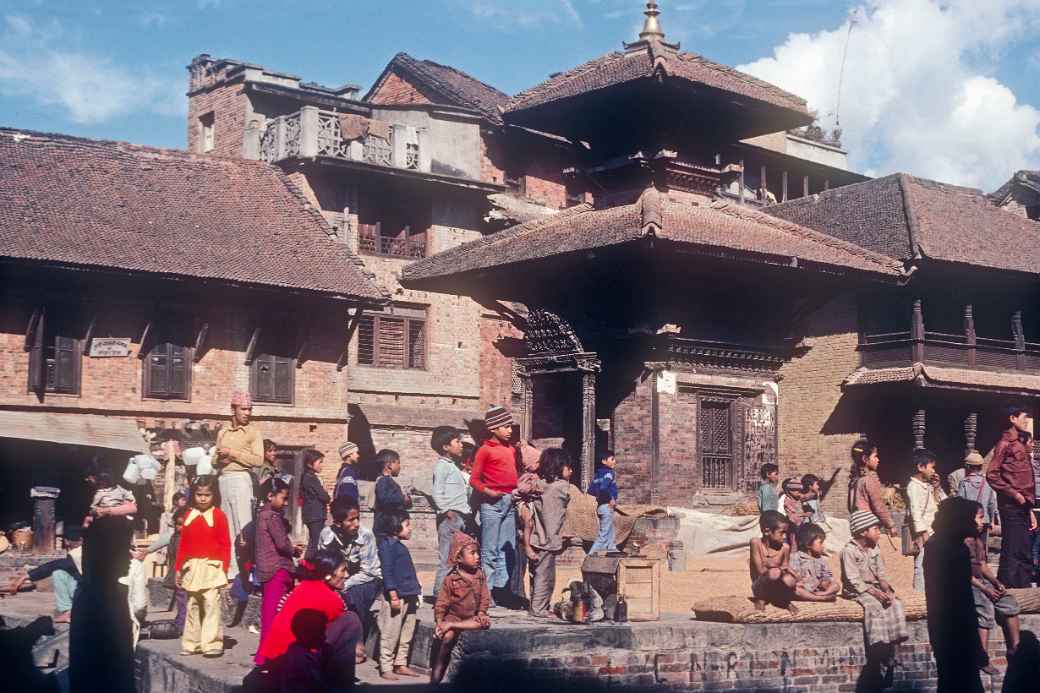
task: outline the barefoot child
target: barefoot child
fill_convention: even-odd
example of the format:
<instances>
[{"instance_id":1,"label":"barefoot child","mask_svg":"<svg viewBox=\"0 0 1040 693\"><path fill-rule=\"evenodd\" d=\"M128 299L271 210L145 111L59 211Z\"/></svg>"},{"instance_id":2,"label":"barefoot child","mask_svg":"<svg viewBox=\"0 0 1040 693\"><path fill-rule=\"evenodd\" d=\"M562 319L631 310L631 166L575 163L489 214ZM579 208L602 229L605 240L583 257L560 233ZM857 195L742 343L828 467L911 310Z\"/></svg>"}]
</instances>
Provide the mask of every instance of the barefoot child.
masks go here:
<instances>
[{"instance_id":1,"label":"barefoot child","mask_svg":"<svg viewBox=\"0 0 1040 693\"><path fill-rule=\"evenodd\" d=\"M492 623L487 613L490 603L490 594L485 576L480 568L480 558L478 545L475 539L461 532L455 532L449 554L450 569L444 579L434 607L435 619L435 638L440 640L430 678L430 683L438 683L442 680L458 637L463 631L488 629Z\"/></svg>"},{"instance_id":2,"label":"barefoot child","mask_svg":"<svg viewBox=\"0 0 1040 693\"><path fill-rule=\"evenodd\" d=\"M791 557L790 566L797 578L795 593L795 599L801 601L834 601L840 589L840 584L834 577L824 553L825 531L819 526L811 523L802 525L797 532L798 551Z\"/></svg>"},{"instance_id":3,"label":"barefoot child","mask_svg":"<svg viewBox=\"0 0 1040 693\"><path fill-rule=\"evenodd\" d=\"M894 645L905 640L909 637L903 606L886 578L884 565L878 545L881 535L881 520L871 512L858 510L852 513L849 520L852 539L842 550L841 563L843 590L845 596L858 602L864 609L864 627L868 650L882 645L887 649L886 661L889 665L894 654Z\"/></svg>"},{"instance_id":4,"label":"barefoot child","mask_svg":"<svg viewBox=\"0 0 1040 693\"><path fill-rule=\"evenodd\" d=\"M380 641L380 678L397 681L399 676L415 677L420 675L408 666L408 659L416 625L416 615L421 588L409 550L404 544L411 536L410 518L405 511L392 512L385 519L384 527L389 535L380 540L378 548L379 558L382 566L384 595L387 603L379 613Z\"/></svg>"},{"instance_id":5,"label":"barefoot child","mask_svg":"<svg viewBox=\"0 0 1040 693\"><path fill-rule=\"evenodd\" d=\"M532 503L531 529L525 539L531 571L531 589L530 612L535 617L548 617L551 613L551 598L554 590L556 574L556 559L563 549L562 530L570 497L569 492L570 482L562 476L563 469L572 467L569 455L562 448L550 448L542 452L539 465L540 494Z\"/></svg>"},{"instance_id":6,"label":"barefoot child","mask_svg":"<svg viewBox=\"0 0 1040 693\"><path fill-rule=\"evenodd\" d=\"M401 471L401 461L400 456L395 450L389 449L379 450L376 456L376 462L381 471L381 475L374 486L373 521L373 531L377 540L381 540L392 534L388 526L390 520L395 513L404 512L412 505L412 498L406 494L396 480Z\"/></svg>"},{"instance_id":7,"label":"barefoot child","mask_svg":"<svg viewBox=\"0 0 1040 693\"><path fill-rule=\"evenodd\" d=\"M750 543L750 569L754 602L757 609L764 610L767 603L796 612L797 608L791 603L795 593L796 578L789 565L790 546L786 541L789 525L787 518L778 511L770 510L762 513L759 521L762 537L754 537Z\"/></svg>"},{"instance_id":8,"label":"barefoot child","mask_svg":"<svg viewBox=\"0 0 1040 693\"><path fill-rule=\"evenodd\" d=\"M186 622L181 641L181 655L201 654L208 657L220 657L223 653L223 625L221 615L220 590L228 585L227 572L231 557L230 532L226 516L214 503L217 484L214 476L197 477L192 486L193 507L185 520L175 562L176 585L187 593L188 608Z\"/></svg>"},{"instance_id":9,"label":"barefoot child","mask_svg":"<svg viewBox=\"0 0 1040 693\"><path fill-rule=\"evenodd\" d=\"M972 576L972 587L978 624L978 631L982 647L987 656L986 664L982 670L991 675L999 672L988 660L988 645L990 632L999 620L1004 632L1008 659L1012 657L1019 644L1020 638L1020 607L1014 597L1006 591L1006 587L998 580L988 563L987 548L984 538L986 530L986 514L981 504L975 503L979 506L976 515L977 534L964 540L971 554Z\"/></svg>"}]
</instances>

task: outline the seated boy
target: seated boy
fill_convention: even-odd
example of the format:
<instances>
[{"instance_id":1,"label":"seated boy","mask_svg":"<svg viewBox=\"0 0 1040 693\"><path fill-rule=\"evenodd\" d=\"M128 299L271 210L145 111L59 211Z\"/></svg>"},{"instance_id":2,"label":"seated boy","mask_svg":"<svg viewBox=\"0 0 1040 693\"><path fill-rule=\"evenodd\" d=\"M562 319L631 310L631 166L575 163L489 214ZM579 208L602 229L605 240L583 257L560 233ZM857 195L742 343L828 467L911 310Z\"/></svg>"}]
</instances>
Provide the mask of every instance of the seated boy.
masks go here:
<instances>
[{"instance_id":1,"label":"seated boy","mask_svg":"<svg viewBox=\"0 0 1040 693\"><path fill-rule=\"evenodd\" d=\"M976 515L977 534L964 540L971 554L972 574L972 587L978 624L978 631L982 647L987 656L986 665L982 670L991 675L999 672L988 660L988 645L990 631L999 620L1004 632L1008 659L1012 657L1020 642L1020 607L1014 597L1006 591L1006 587L998 580L988 563L987 546L985 539L986 525L985 512L981 504Z\"/></svg>"},{"instance_id":2,"label":"seated boy","mask_svg":"<svg viewBox=\"0 0 1040 693\"><path fill-rule=\"evenodd\" d=\"M834 601L840 589L840 584L834 577L824 553L825 531L817 524L804 524L796 530L798 550L790 559L790 566L798 581L795 590L795 599L802 601Z\"/></svg>"},{"instance_id":3,"label":"seated boy","mask_svg":"<svg viewBox=\"0 0 1040 693\"><path fill-rule=\"evenodd\" d=\"M868 511L857 510L850 515L850 531L853 537L841 552L841 567L844 596L858 602L864 609L864 626L869 658L874 655L868 650L884 645L884 663L890 665L894 656L894 645L907 639L909 635L902 603L896 596L886 577L884 565L878 546L881 534L881 522L876 515Z\"/></svg>"},{"instance_id":4,"label":"seated boy","mask_svg":"<svg viewBox=\"0 0 1040 693\"><path fill-rule=\"evenodd\" d=\"M787 518L776 510L767 510L761 514L759 522L762 536L753 538L750 543L750 570L754 602L757 609L764 610L767 603L788 609L794 614L798 610L791 602L794 596L797 580L789 565L790 547L785 541L789 526Z\"/></svg>"}]
</instances>

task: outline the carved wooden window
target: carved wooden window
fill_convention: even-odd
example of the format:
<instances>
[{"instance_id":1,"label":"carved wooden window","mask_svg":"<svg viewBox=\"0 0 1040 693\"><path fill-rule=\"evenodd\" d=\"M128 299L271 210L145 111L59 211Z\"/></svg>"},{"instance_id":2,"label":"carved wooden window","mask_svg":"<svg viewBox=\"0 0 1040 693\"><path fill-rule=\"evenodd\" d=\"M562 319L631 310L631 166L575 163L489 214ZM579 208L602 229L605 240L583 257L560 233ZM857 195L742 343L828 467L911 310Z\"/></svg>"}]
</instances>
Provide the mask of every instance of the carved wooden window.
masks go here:
<instances>
[{"instance_id":1,"label":"carved wooden window","mask_svg":"<svg viewBox=\"0 0 1040 693\"><path fill-rule=\"evenodd\" d=\"M732 401L709 399L701 399L699 410L699 455L702 472L702 488L707 489L731 489L733 485L734 456L733 451L733 422Z\"/></svg>"},{"instance_id":2,"label":"carved wooden window","mask_svg":"<svg viewBox=\"0 0 1040 693\"><path fill-rule=\"evenodd\" d=\"M31 335L27 347L30 351L28 389L40 395L44 392L64 394L78 394L80 390L81 341L72 335L71 321L59 311L41 309L34 315Z\"/></svg>"},{"instance_id":3,"label":"carved wooden window","mask_svg":"<svg viewBox=\"0 0 1040 693\"><path fill-rule=\"evenodd\" d=\"M367 365L382 368L411 369L425 369L427 362L427 323L425 309L394 306L382 312L365 313L360 319L357 331L358 338L357 361L359 365Z\"/></svg>"},{"instance_id":4,"label":"carved wooden window","mask_svg":"<svg viewBox=\"0 0 1040 693\"><path fill-rule=\"evenodd\" d=\"M192 351L191 347L171 341L161 341L151 346L144 361L144 378L143 389L145 397L159 399L190 400L192 365Z\"/></svg>"}]
</instances>

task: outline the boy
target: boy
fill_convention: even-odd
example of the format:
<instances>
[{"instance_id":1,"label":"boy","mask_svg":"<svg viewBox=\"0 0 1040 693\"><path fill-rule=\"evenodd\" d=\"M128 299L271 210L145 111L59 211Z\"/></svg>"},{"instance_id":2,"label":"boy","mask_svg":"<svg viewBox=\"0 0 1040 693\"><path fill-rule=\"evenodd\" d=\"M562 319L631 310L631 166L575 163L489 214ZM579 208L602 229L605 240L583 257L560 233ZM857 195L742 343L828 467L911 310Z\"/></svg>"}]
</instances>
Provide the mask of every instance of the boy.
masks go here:
<instances>
[{"instance_id":1,"label":"boy","mask_svg":"<svg viewBox=\"0 0 1040 693\"><path fill-rule=\"evenodd\" d=\"M435 621L434 639L441 641L434 656L434 664L431 670L430 682L435 684L441 681L450 661L452 651L460 634L468 630L483 630L489 628L491 623L488 613L490 597L486 579L480 569L479 549L476 540L462 532L455 532L450 551L451 571L447 574L434 607Z\"/></svg>"},{"instance_id":2,"label":"boy","mask_svg":"<svg viewBox=\"0 0 1040 693\"><path fill-rule=\"evenodd\" d=\"M337 551L346 558L348 576L344 584L342 595L347 608L356 613L362 624L363 636L357 647L356 663L365 662L364 645L365 638L370 630L372 607L382 588L382 570L375 536L370 530L360 525L358 502L350 496L343 496L332 502L331 509L333 523L322 530L319 540L319 549L323 551Z\"/></svg>"},{"instance_id":3,"label":"boy","mask_svg":"<svg viewBox=\"0 0 1040 693\"><path fill-rule=\"evenodd\" d=\"M374 499L373 510L374 514L373 529L377 541L391 534L387 525L391 515L396 512L402 512L411 507L412 501L410 496L404 492L395 479L401 472L401 462L399 454L391 449L379 450L376 456L376 461L381 470L381 475L374 486Z\"/></svg>"},{"instance_id":4,"label":"boy","mask_svg":"<svg viewBox=\"0 0 1040 693\"><path fill-rule=\"evenodd\" d=\"M984 527L981 534L983 542L987 542L989 530L997 518L998 509L997 504L997 496L986 480L983 473L984 459L978 452L974 450L964 458L964 475L958 487L952 490L955 495L976 502L981 506L984 517Z\"/></svg>"},{"instance_id":5,"label":"boy","mask_svg":"<svg viewBox=\"0 0 1040 693\"><path fill-rule=\"evenodd\" d=\"M55 612L54 623L70 623L71 618L72 602L82 576L82 536L80 526L70 524L66 525L64 543L67 553L65 557L44 563L28 571L26 575L12 578L7 590L14 596L26 582L35 583L50 577L55 598Z\"/></svg>"},{"instance_id":6,"label":"boy","mask_svg":"<svg viewBox=\"0 0 1040 693\"><path fill-rule=\"evenodd\" d=\"M990 631L999 619L1004 633L1008 659L1012 657L1020 642L1020 607L1014 597L1006 591L1006 587L997 579L988 563L987 546L984 538L987 528L984 509L980 506L976 515L977 534L964 540L971 554L972 572L972 587L978 624L978 632L983 650L987 655L986 664L981 670L991 675L999 672L988 660L988 645Z\"/></svg>"},{"instance_id":7,"label":"boy","mask_svg":"<svg viewBox=\"0 0 1040 693\"><path fill-rule=\"evenodd\" d=\"M998 573L1001 583L1014 588L1030 587L1033 572L1032 555L1031 527L1035 520L1032 510L1037 498L1037 491L1032 462L1032 445L1028 431L1030 420L1030 414L1021 406L1013 406L1006 410L1007 418L1004 423L1009 427L1003 433L993 450L992 457L986 476L988 483L997 494L1001 528L1001 553Z\"/></svg>"},{"instance_id":8,"label":"boy","mask_svg":"<svg viewBox=\"0 0 1040 693\"><path fill-rule=\"evenodd\" d=\"M925 586L923 563L925 545L932 532L932 524L940 502L946 497L939 485L939 478L935 471L936 457L927 449L914 450L913 457L916 471L907 484L908 510L912 535L918 547L918 551L915 557L913 585L915 591L924 592Z\"/></svg>"},{"instance_id":9,"label":"boy","mask_svg":"<svg viewBox=\"0 0 1040 693\"><path fill-rule=\"evenodd\" d=\"M778 465L771 463L764 463L760 470L761 481L756 492L759 513L761 514L767 511L775 511L779 509L779 495L777 490L779 482L778 469Z\"/></svg>"},{"instance_id":10,"label":"boy","mask_svg":"<svg viewBox=\"0 0 1040 693\"><path fill-rule=\"evenodd\" d=\"M457 465L462 453L461 431L451 426L438 426L431 433L431 447L438 456L433 471L432 499L436 514L439 557L433 591L435 598L449 569L449 553L454 535L457 531L464 531L470 521L469 482Z\"/></svg>"},{"instance_id":11,"label":"boy","mask_svg":"<svg viewBox=\"0 0 1040 693\"><path fill-rule=\"evenodd\" d=\"M852 538L841 552L841 567L844 596L858 602L864 609L864 627L868 649L883 645L885 663L890 665L894 652L894 645L907 639L909 635L902 603L896 596L885 575L884 565L878 545L881 535L881 522L873 512L858 510L851 513L849 521Z\"/></svg>"},{"instance_id":12,"label":"boy","mask_svg":"<svg viewBox=\"0 0 1040 693\"><path fill-rule=\"evenodd\" d=\"M615 542L613 517L618 493L615 469L617 462L612 450L606 450L601 453L594 477L589 486L588 493L596 497L597 503L597 514L599 518L599 527L596 539L591 548L590 553L601 551L614 552L618 550Z\"/></svg>"},{"instance_id":13,"label":"boy","mask_svg":"<svg viewBox=\"0 0 1040 693\"><path fill-rule=\"evenodd\" d=\"M800 526L796 532L798 551L790 558L790 566L797 579L794 598L801 601L834 601L840 589L840 584L834 577L824 553L825 532L820 526L811 523Z\"/></svg>"},{"instance_id":14,"label":"boy","mask_svg":"<svg viewBox=\"0 0 1040 693\"><path fill-rule=\"evenodd\" d=\"M564 549L562 531L570 498L569 491L571 484L562 475L564 469L572 466L569 455L562 448L548 448L541 455L538 471L540 478L539 484L540 494L531 504L532 515L525 541L530 561L531 585L530 614L536 617L545 618L551 615L551 598L554 591L556 575L556 560Z\"/></svg>"},{"instance_id":15,"label":"boy","mask_svg":"<svg viewBox=\"0 0 1040 693\"><path fill-rule=\"evenodd\" d=\"M750 572L752 583L752 593L755 606L759 611L764 611L767 603L788 609L793 613L797 613L797 609L791 602L794 596L797 579L789 566L790 546L786 541L788 531L790 524L786 517L776 510L766 510L760 517L759 523L762 536L752 538L750 545Z\"/></svg>"},{"instance_id":16,"label":"boy","mask_svg":"<svg viewBox=\"0 0 1040 693\"><path fill-rule=\"evenodd\" d=\"M359 506L360 499L356 468L355 466L359 460L359 448L354 442L346 441L339 446L338 450L342 463L336 478L333 496L334 501L344 496L351 496Z\"/></svg>"},{"instance_id":17,"label":"boy","mask_svg":"<svg viewBox=\"0 0 1040 693\"><path fill-rule=\"evenodd\" d=\"M509 568L515 571L517 542L516 515L511 495L517 484L517 468L514 449L510 442L512 434L512 417L503 407L493 406L485 414L484 423L490 435L476 451L469 484L478 492L481 533L481 567L495 599L495 590L500 590L510 583Z\"/></svg>"},{"instance_id":18,"label":"boy","mask_svg":"<svg viewBox=\"0 0 1040 693\"><path fill-rule=\"evenodd\" d=\"M94 518L109 515L127 516L130 521L138 510L135 497L132 492L126 489L113 479L112 475L105 470L96 475L98 489L95 494L90 507L90 516Z\"/></svg>"},{"instance_id":19,"label":"boy","mask_svg":"<svg viewBox=\"0 0 1040 693\"><path fill-rule=\"evenodd\" d=\"M409 653L416 626L416 614L421 588L410 553L404 543L411 537L410 519L406 511L391 512L384 522L389 535L380 540L378 550L383 570L384 594L387 604L379 613L380 641L379 665L382 679L397 680L399 676L416 677L420 675L408 666Z\"/></svg>"}]
</instances>

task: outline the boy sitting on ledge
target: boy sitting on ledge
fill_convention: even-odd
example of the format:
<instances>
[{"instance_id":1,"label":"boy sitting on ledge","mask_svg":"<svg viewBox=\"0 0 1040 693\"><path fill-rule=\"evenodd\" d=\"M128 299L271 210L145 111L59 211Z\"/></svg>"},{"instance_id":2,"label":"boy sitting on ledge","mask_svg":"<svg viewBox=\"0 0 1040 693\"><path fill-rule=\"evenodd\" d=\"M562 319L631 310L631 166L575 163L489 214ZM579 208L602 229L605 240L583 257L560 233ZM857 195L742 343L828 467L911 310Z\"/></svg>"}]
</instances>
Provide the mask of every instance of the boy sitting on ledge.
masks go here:
<instances>
[{"instance_id":1,"label":"boy sitting on ledge","mask_svg":"<svg viewBox=\"0 0 1040 693\"><path fill-rule=\"evenodd\" d=\"M797 609L791 602L794 597L797 580L789 565L790 547L785 540L790 523L784 515L775 510L767 510L761 514L759 522L763 537L754 537L750 543L750 569L754 602L757 609L764 611L767 603L789 610L793 613L797 613Z\"/></svg>"}]
</instances>

